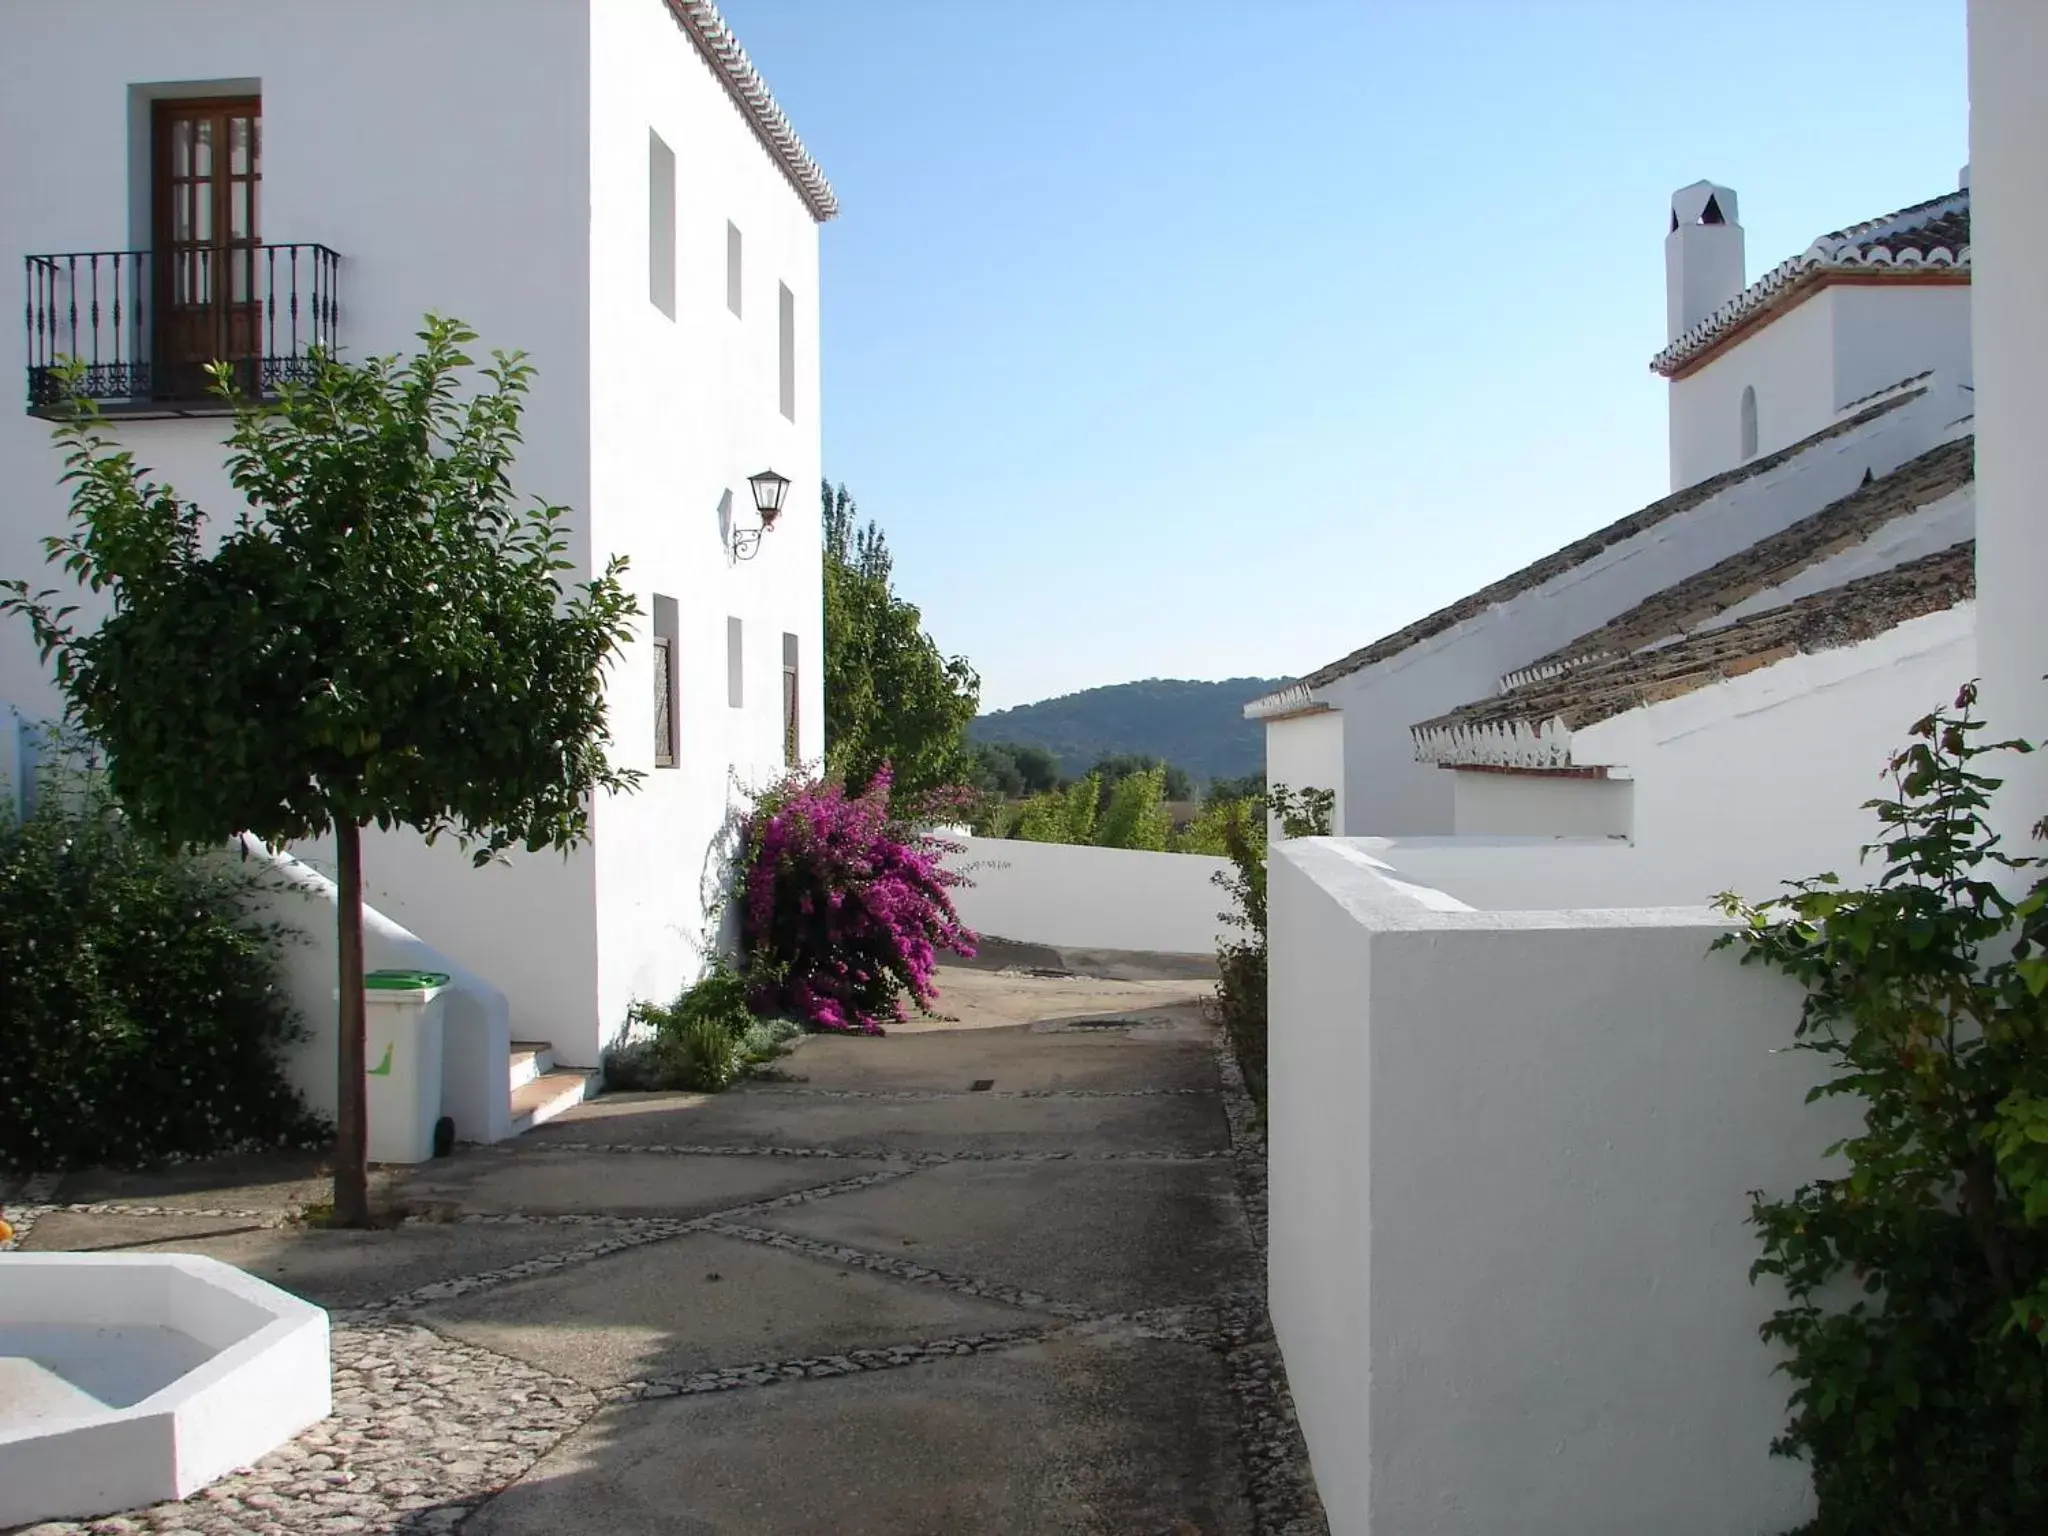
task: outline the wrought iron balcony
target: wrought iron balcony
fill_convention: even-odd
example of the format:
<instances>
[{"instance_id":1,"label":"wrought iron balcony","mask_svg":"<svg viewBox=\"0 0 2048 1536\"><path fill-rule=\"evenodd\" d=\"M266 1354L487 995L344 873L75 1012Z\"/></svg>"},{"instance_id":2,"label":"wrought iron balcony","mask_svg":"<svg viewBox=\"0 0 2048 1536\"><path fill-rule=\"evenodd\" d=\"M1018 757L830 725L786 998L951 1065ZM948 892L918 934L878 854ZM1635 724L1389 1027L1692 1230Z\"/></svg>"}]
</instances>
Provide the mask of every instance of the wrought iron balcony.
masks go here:
<instances>
[{"instance_id":1,"label":"wrought iron balcony","mask_svg":"<svg viewBox=\"0 0 2048 1536\"><path fill-rule=\"evenodd\" d=\"M65 416L74 398L91 399L106 416L155 417L221 414L233 404L216 394L206 368L216 361L229 363L237 396L256 399L274 392L280 383L305 378L312 348L332 352L337 342L339 256L323 245L239 243L172 250L33 255L26 258L27 397L29 414L53 418Z\"/></svg>"}]
</instances>

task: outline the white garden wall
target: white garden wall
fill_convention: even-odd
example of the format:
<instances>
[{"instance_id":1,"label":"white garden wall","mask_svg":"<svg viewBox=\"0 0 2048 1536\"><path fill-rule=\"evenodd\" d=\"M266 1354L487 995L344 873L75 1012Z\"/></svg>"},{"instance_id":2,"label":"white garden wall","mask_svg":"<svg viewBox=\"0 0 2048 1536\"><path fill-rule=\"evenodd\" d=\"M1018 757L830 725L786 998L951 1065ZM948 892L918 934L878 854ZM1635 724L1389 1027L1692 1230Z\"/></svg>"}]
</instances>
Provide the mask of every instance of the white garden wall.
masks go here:
<instances>
[{"instance_id":1,"label":"white garden wall","mask_svg":"<svg viewBox=\"0 0 2048 1536\"><path fill-rule=\"evenodd\" d=\"M948 858L948 865L973 882L953 893L961 919L980 935L1056 947L1182 954L1213 954L1220 939L1235 933L1218 915L1232 904L1213 878L1231 867L1219 857L969 837L960 840L965 850Z\"/></svg>"},{"instance_id":2,"label":"white garden wall","mask_svg":"<svg viewBox=\"0 0 2048 1536\"><path fill-rule=\"evenodd\" d=\"M1444 894L1393 883L1343 841L1313 839L1276 848L1271 869L1270 1306L1334 1536L1713 1536L1788 1528L1809 1511L1804 1471L1767 1453L1786 1413L1786 1388L1756 1330L1777 1299L1748 1281L1747 1190L1787 1191L1818 1171L1843 1116L1804 1104L1814 1059L1787 1051L1800 1000L1790 983L1707 948L1722 925L1706 909L1528 913L1467 910Z\"/></svg>"},{"instance_id":3,"label":"white garden wall","mask_svg":"<svg viewBox=\"0 0 2048 1536\"><path fill-rule=\"evenodd\" d=\"M1345 810L1338 830L1354 835L1442 835L1454 828L1453 776L1415 759L1411 725L1495 692L1500 678L1596 628L1644 599L1855 491L1867 471L1880 476L1951 436L1970 409L1968 395L1942 383L1926 394L1703 501L1565 572L1392 657L1315 691L1342 713Z\"/></svg>"}]
</instances>

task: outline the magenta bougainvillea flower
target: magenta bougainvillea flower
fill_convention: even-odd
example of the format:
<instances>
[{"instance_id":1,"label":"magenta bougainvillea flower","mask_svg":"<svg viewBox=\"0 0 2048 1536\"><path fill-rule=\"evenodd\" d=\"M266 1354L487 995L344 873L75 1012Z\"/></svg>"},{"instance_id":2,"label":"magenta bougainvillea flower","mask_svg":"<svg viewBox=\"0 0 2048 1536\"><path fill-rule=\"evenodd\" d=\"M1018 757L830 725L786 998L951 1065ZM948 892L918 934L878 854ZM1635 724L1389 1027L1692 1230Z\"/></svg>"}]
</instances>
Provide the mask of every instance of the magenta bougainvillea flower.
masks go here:
<instances>
[{"instance_id":1,"label":"magenta bougainvillea flower","mask_svg":"<svg viewBox=\"0 0 2048 1536\"><path fill-rule=\"evenodd\" d=\"M972 957L977 937L961 924L948 891L965 881L940 861L958 846L890 820L890 773L886 765L865 791L854 797L837 784L793 777L761 797L747 826L745 868L740 890L742 943L755 985L751 1005L759 1012L787 1011L817 1030L879 1034L886 1021L907 1018L905 999L926 1012L937 996L934 970L941 950Z\"/></svg>"}]
</instances>

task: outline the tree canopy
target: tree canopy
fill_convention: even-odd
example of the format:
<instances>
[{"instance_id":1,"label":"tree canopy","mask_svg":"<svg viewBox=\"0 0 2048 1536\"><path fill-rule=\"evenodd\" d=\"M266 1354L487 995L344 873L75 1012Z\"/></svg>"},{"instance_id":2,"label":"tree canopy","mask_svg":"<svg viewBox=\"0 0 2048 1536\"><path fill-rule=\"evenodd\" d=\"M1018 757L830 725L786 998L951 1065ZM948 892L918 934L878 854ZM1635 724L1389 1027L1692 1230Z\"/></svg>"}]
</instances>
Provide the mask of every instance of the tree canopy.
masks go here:
<instances>
[{"instance_id":1,"label":"tree canopy","mask_svg":"<svg viewBox=\"0 0 2048 1536\"><path fill-rule=\"evenodd\" d=\"M971 771L963 741L978 704L980 680L964 656L946 657L923 629L919 608L897 597L892 588L893 563L883 533L873 519L857 527L857 506L845 488L823 483L826 739L828 763L856 792L871 782L884 763L891 766L897 795L916 795L967 780Z\"/></svg>"},{"instance_id":2,"label":"tree canopy","mask_svg":"<svg viewBox=\"0 0 2048 1536\"><path fill-rule=\"evenodd\" d=\"M94 628L15 580L0 608L25 614L66 698L69 715L104 751L109 782L133 824L170 845L215 846L245 831L273 845L334 832L340 868L341 1050L337 1219L365 1220L360 829L372 825L456 835L483 861L507 847L563 848L584 839L595 792L630 790L638 776L609 765L604 679L639 609L618 581L624 561L568 590L564 507L517 502L508 478L532 371L519 354L498 353L480 370L464 350L477 337L458 322L429 316L417 356L347 364L316 354L308 381L283 387L275 404L238 407L225 459L232 485L247 499L207 553L207 513L150 477L86 410L61 426L73 531L46 541L47 559L111 606Z\"/></svg>"}]
</instances>

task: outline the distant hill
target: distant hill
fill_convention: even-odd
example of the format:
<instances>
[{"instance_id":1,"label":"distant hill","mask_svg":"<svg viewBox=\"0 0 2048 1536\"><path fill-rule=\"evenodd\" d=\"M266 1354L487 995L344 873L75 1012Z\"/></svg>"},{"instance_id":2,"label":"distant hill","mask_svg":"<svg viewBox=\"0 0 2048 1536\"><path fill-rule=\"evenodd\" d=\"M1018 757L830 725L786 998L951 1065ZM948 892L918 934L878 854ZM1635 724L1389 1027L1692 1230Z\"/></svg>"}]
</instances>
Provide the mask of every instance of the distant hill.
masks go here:
<instances>
[{"instance_id":1,"label":"distant hill","mask_svg":"<svg viewBox=\"0 0 2048 1536\"><path fill-rule=\"evenodd\" d=\"M978 716L969 727L970 740L1040 745L1058 756L1065 772L1080 773L1105 755L1142 752L1183 768L1198 782L1259 772L1264 764L1262 726L1242 718L1242 705L1285 684L1286 679L1244 677L1217 681L1151 679L1097 688Z\"/></svg>"}]
</instances>

